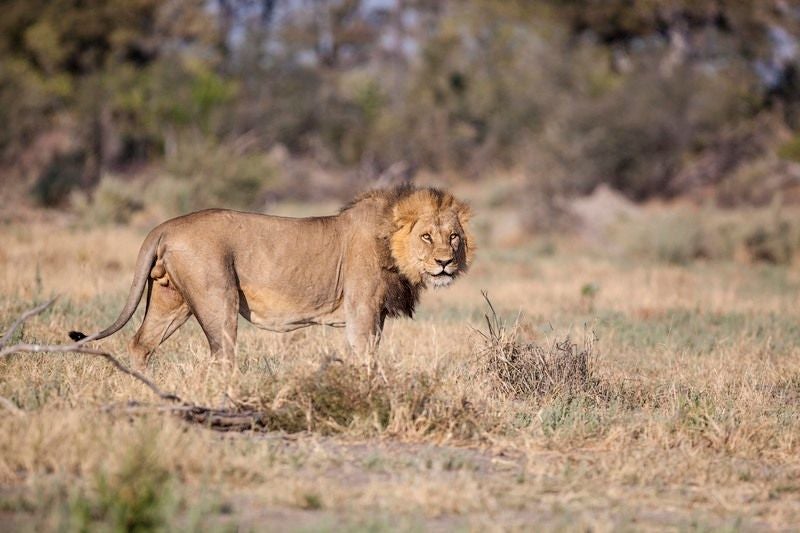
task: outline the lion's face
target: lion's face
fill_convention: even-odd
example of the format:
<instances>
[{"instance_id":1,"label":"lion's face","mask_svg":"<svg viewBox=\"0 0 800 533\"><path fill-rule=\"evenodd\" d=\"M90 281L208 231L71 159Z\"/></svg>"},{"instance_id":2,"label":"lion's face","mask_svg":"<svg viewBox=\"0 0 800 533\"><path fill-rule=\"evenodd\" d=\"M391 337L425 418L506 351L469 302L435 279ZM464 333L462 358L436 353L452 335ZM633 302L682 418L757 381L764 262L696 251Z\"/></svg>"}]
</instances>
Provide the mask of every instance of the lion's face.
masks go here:
<instances>
[{"instance_id":1,"label":"lion's face","mask_svg":"<svg viewBox=\"0 0 800 533\"><path fill-rule=\"evenodd\" d=\"M391 240L393 257L401 272L405 276L413 283L429 284L436 288L447 286L460 274L465 271L471 262L473 249L472 238L468 230L469 208L446 193L436 194L426 190L416 192L397 204L394 211L395 230Z\"/></svg>"}]
</instances>

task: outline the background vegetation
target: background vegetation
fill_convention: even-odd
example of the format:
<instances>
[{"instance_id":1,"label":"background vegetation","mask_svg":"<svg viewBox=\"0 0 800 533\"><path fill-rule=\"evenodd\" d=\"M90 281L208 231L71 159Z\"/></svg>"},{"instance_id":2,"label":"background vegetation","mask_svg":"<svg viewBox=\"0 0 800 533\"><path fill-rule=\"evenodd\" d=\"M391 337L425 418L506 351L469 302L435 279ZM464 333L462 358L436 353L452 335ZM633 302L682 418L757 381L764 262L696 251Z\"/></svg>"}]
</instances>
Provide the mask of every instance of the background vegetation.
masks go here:
<instances>
[{"instance_id":1,"label":"background vegetation","mask_svg":"<svg viewBox=\"0 0 800 533\"><path fill-rule=\"evenodd\" d=\"M49 206L73 206L80 195L92 200L108 178L117 196L127 196L115 183L134 182L138 198L152 188L149 200L163 198L172 212L210 205L257 208L284 196L347 196L392 170L403 178L425 170L457 180L472 180L513 171L521 174L532 195L585 194L605 182L635 200L691 194L723 204L768 203L777 191L796 189L800 156L799 3L792 0L465 1L391 0L139 0L43 1L6 1L0 29L0 119L6 125L0 135L0 176L6 196Z\"/></svg>"}]
</instances>

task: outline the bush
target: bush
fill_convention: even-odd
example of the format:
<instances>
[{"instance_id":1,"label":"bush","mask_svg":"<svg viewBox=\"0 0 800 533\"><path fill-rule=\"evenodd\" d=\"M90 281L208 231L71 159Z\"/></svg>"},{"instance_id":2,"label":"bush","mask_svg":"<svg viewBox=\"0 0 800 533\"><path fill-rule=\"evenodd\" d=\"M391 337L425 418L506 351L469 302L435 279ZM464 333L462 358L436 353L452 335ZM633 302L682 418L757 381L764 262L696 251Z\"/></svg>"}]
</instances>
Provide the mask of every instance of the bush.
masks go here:
<instances>
[{"instance_id":1,"label":"bush","mask_svg":"<svg viewBox=\"0 0 800 533\"><path fill-rule=\"evenodd\" d=\"M741 213L709 209L699 210L680 209L664 213L654 213L639 220L635 224L623 223L617 226L614 239L621 244L625 254L636 258L685 265L697 260L722 261L736 259L744 259L748 261L789 264L800 251L800 224L794 222L794 218L784 216L773 208L765 210L753 210L743 217Z\"/></svg>"},{"instance_id":2,"label":"bush","mask_svg":"<svg viewBox=\"0 0 800 533\"><path fill-rule=\"evenodd\" d=\"M269 186L276 182L277 170L268 154L233 144L215 144L203 141L187 141L180 144L175 156L167 160L166 169L168 176L162 179L163 183L155 183L148 193L155 201L163 204L172 212L186 212L209 207L222 207L244 209L256 208L262 203Z\"/></svg>"},{"instance_id":3,"label":"bush","mask_svg":"<svg viewBox=\"0 0 800 533\"><path fill-rule=\"evenodd\" d=\"M54 207L63 205L72 191L80 186L83 180L85 168L85 155L79 151L62 154L57 154L46 168L39 175L31 191L34 201L41 206L48 207Z\"/></svg>"},{"instance_id":4,"label":"bush","mask_svg":"<svg viewBox=\"0 0 800 533\"><path fill-rule=\"evenodd\" d=\"M795 162L800 162L800 135L797 135L790 140L779 147L777 153L779 157Z\"/></svg>"},{"instance_id":5,"label":"bush","mask_svg":"<svg viewBox=\"0 0 800 533\"><path fill-rule=\"evenodd\" d=\"M776 264L789 264L800 249L800 238L797 227L793 227L787 220L778 219L768 224L756 226L745 238L745 246L749 256L753 260Z\"/></svg>"},{"instance_id":6,"label":"bush","mask_svg":"<svg viewBox=\"0 0 800 533\"><path fill-rule=\"evenodd\" d=\"M607 183L635 200L686 192L681 189L698 183L673 183L681 169L696 155L713 148L713 143L720 132L749 117L749 110L735 82L688 71L666 78L655 68L649 67L623 78L620 83L596 97L580 98L564 110L564 120L551 147L561 155L571 175L568 184L572 190L587 194L600 183ZM707 176L703 179L719 179L720 176Z\"/></svg>"},{"instance_id":7,"label":"bush","mask_svg":"<svg viewBox=\"0 0 800 533\"><path fill-rule=\"evenodd\" d=\"M82 192L73 196L72 203L77 212L87 221L93 224L123 224L128 223L133 215L144 208L144 203L141 192L142 187L117 177L110 176L103 178L91 198Z\"/></svg>"}]
</instances>

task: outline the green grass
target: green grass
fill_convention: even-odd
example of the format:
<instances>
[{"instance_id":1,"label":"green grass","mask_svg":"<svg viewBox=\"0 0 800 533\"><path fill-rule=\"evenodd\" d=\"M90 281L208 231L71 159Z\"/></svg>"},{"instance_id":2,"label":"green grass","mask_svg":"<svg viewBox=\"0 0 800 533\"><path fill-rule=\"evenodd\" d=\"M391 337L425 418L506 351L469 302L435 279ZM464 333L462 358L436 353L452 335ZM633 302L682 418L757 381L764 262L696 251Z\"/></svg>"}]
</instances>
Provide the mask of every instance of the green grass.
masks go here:
<instances>
[{"instance_id":1,"label":"green grass","mask_svg":"<svg viewBox=\"0 0 800 533\"><path fill-rule=\"evenodd\" d=\"M641 353L651 350L662 350L699 356L710 354L724 348L735 348L739 346L749 349L762 351L778 357L787 354L800 345L800 325L794 316L774 313L747 313L741 312L717 313L686 309L671 309L657 316L644 319L636 319L617 312L601 313L597 319L597 330L611 332L619 349L630 349Z\"/></svg>"}]
</instances>

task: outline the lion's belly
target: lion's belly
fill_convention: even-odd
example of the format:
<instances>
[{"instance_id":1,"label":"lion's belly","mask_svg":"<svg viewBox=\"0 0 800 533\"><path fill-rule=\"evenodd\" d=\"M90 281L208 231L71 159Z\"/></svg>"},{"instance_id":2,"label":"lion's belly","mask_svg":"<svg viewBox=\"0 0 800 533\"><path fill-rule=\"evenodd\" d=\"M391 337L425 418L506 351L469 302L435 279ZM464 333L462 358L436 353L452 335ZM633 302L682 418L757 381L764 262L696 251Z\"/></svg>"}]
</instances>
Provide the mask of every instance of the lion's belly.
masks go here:
<instances>
[{"instance_id":1,"label":"lion's belly","mask_svg":"<svg viewBox=\"0 0 800 533\"><path fill-rule=\"evenodd\" d=\"M240 313L249 321L258 327L273 331L285 332L312 325L326 325L338 327L344 326L344 319L341 296L331 297L308 295L296 296L283 291L268 287L255 287L241 286L240 291Z\"/></svg>"}]
</instances>

